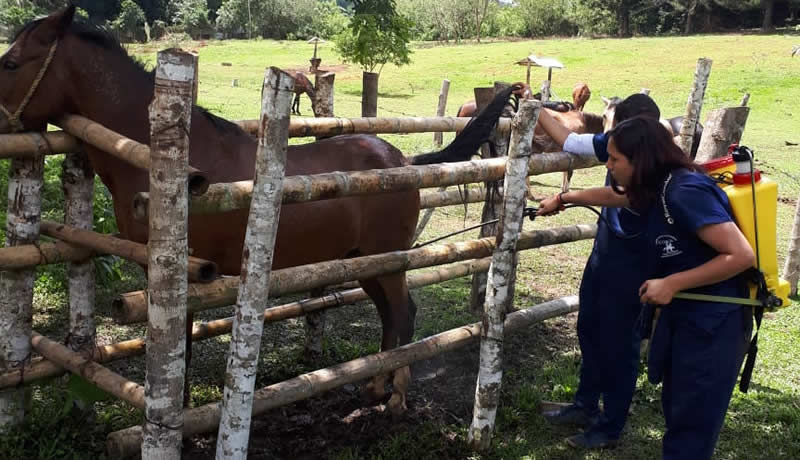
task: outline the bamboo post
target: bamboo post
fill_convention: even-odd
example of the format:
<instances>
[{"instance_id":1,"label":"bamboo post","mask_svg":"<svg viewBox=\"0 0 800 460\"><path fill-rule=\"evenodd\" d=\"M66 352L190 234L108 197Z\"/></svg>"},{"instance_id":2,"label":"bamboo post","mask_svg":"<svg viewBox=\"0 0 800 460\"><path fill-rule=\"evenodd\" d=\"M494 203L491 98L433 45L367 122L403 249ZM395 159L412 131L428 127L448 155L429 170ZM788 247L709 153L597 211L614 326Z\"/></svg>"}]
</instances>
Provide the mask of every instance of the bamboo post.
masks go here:
<instances>
[{"instance_id":1,"label":"bamboo post","mask_svg":"<svg viewBox=\"0 0 800 460\"><path fill-rule=\"evenodd\" d=\"M679 135L680 139L679 145L688 156L691 151L696 125L699 121L704 95L707 85L712 63L712 59L702 58L698 58L693 85L687 102L685 115Z\"/></svg>"},{"instance_id":2,"label":"bamboo post","mask_svg":"<svg viewBox=\"0 0 800 460\"><path fill-rule=\"evenodd\" d=\"M362 96L361 117L377 117L378 86L378 82L379 74L365 71L362 76Z\"/></svg>"},{"instance_id":3,"label":"bamboo post","mask_svg":"<svg viewBox=\"0 0 800 460\"><path fill-rule=\"evenodd\" d=\"M4 248L0 248L0 270L17 270L25 268L33 268L40 265L84 260L97 255L91 250L75 246L59 241L54 243L41 243L24 245Z\"/></svg>"},{"instance_id":4,"label":"bamboo post","mask_svg":"<svg viewBox=\"0 0 800 460\"><path fill-rule=\"evenodd\" d=\"M470 310L476 313L481 312L483 308L485 298L487 279L487 275L484 273L473 275L471 286L470 299ZM482 212L481 222L488 222L496 219L496 199L494 191L499 187L498 180L486 181L484 185L486 192L484 204ZM495 88L474 88L477 111L481 110L494 98ZM498 225L494 224L482 226L479 232L479 238L496 235ZM490 151L488 146L484 145L481 149L482 153L484 159L490 157ZM505 160L503 157L503 164Z\"/></svg>"},{"instance_id":5,"label":"bamboo post","mask_svg":"<svg viewBox=\"0 0 800 460\"><path fill-rule=\"evenodd\" d=\"M533 133L542 104L534 101L521 101L519 110L513 120L509 154L504 183L504 197L496 245L492 257L488 278L486 305L482 323L479 372L476 388L472 423L468 433L468 443L476 450L484 451L489 447L493 433L503 374L502 359L504 332L504 321L507 311L513 306L514 286L516 275L516 248L523 223L526 191L527 165L532 152Z\"/></svg>"},{"instance_id":6,"label":"bamboo post","mask_svg":"<svg viewBox=\"0 0 800 460\"><path fill-rule=\"evenodd\" d=\"M22 369L30 359L31 347L33 287L35 276L35 269L0 271L0 371L11 372ZM6 234L6 247L37 243L39 237L41 208L41 191L43 183L44 156L40 155L29 159L12 159L9 170ZM14 388L0 392L0 432L19 424L24 420L25 393L23 388Z\"/></svg>"},{"instance_id":7,"label":"bamboo post","mask_svg":"<svg viewBox=\"0 0 800 460\"><path fill-rule=\"evenodd\" d=\"M421 133L436 131L450 132L461 131L472 118L466 117L412 117L332 118L327 117L323 118L295 118L290 121L289 132L289 138L320 136L327 137L344 134ZM255 136L258 131L258 120L239 120L234 122L242 129ZM498 124L500 131L509 132L509 120L501 120Z\"/></svg>"},{"instance_id":8,"label":"bamboo post","mask_svg":"<svg viewBox=\"0 0 800 460\"><path fill-rule=\"evenodd\" d=\"M62 131L54 131L45 133L31 132L0 135L0 159L21 158L33 159L41 155L51 155L77 151L79 148L78 143L74 136Z\"/></svg>"},{"instance_id":9,"label":"bamboo post","mask_svg":"<svg viewBox=\"0 0 800 460\"><path fill-rule=\"evenodd\" d=\"M705 124L702 137L701 137L695 161L699 163L703 163L727 155L729 146L734 143L739 143L745 127L749 112L749 107L731 107L718 109L710 112Z\"/></svg>"},{"instance_id":10,"label":"bamboo post","mask_svg":"<svg viewBox=\"0 0 800 460\"><path fill-rule=\"evenodd\" d=\"M446 79L444 79L441 86L438 101L436 115L437 117L441 117L445 115L447 100L449 91L450 81ZM436 131L438 132L434 132L433 139L434 143L437 147L441 147L443 142L443 136L441 131Z\"/></svg>"},{"instance_id":11,"label":"bamboo post","mask_svg":"<svg viewBox=\"0 0 800 460\"><path fill-rule=\"evenodd\" d=\"M310 290L321 287L330 286L355 279L367 279L382 275L471 259L490 256L495 244L495 237L488 237L483 239L428 246L402 251L330 261L276 270L271 275L269 291L273 298L282 295ZM235 277L228 277L206 284L189 284L188 309L193 312L230 305L236 302L239 279ZM522 232L516 248L522 250L592 238L596 235L596 224L578 225ZM114 302L114 317L126 324L144 321L147 316L147 300L144 291L126 293Z\"/></svg>"},{"instance_id":12,"label":"bamboo post","mask_svg":"<svg viewBox=\"0 0 800 460\"><path fill-rule=\"evenodd\" d=\"M90 353L95 347L96 332L94 318L95 290L95 280L94 263L91 257L83 260L69 262L67 270L68 274L69 311L70 318L69 348L80 353ZM67 153L62 166L61 180L65 198L65 224L82 229L91 230L93 225L93 207L94 173L87 155L82 153Z\"/></svg>"},{"instance_id":13,"label":"bamboo post","mask_svg":"<svg viewBox=\"0 0 800 460\"><path fill-rule=\"evenodd\" d=\"M262 90L261 132L259 136L253 194L246 233L242 264L242 271L227 367L222 405L222 413L217 440L216 457L218 459L247 459L253 396L263 325L263 316L269 293L269 284L280 210L282 183L285 172L288 141L288 127L293 93L294 81L292 77L272 66L266 73Z\"/></svg>"},{"instance_id":14,"label":"bamboo post","mask_svg":"<svg viewBox=\"0 0 800 460\"><path fill-rule=\"evenodd\" d=\"M77 115L64 115L55 123L67 132L75 136L81 140L100 149L141 169L148 170L151 164L151 154L150 147L121 135L87 118ZM193 195L202 195L209 186L209 181L205 173L189 166L189 189Z\"/></svg>"},{"instance_id":15,"label":"bamboo post","mask_svg":"<svg viewBox=\"0 0 800 460\"><path fill-rule=\"evenodd\" d=\"M87 230L80 229L51 221L43 220L40 225L42 234L91 249L101 253L116 255L146 266L149 262L148 255L148 246L146 245ZM203 282L209 282L217 277L217 268L215 263L194 257L189 257L189 277L192 281Z\"/></svg>"},{"instance_id":16,"label":"bamboo post","mask_svg":"<svg viewBox=\"0 0 800 460\"><path fill-rule=\"evenodd\" d=\"M432 336L417 342L308 373L258 390L254 395L253 415L258 415L280 406L311 397L337 387L391 371L417 361L425 359L463 347L477 340L481 333L481 323L473 323ZM512 313L505 320L506 331L510 333L524 329L535 323L577 311L578 307L577 295L557 299ZM220 403L213 403L202 407L186 410L184 422L184 437L216 430L220 418ZM110 458L127 458L137 454L142 437L142 431L140 425L110 433L107 438L106 447Z\"/></svg>"},{"instance_id":17,"label":"bamboo post","mask_svg":"<svg viewBox=\"0 0 800 460\"><path fill-rule=\"evenodd\" d=\"M360 288L354 288L311 299L306 299L268 308L264 311L263 322L269 323L298 317L330 308L338 307L369 299L368 295ZM490 257L461 262L422 273L408 274L408 285L411 289L435 284L489 269ZM62 367L39 357L26 366L22 372L0 374L0 389L63 375L65 371ZM98 346L92 351L91 359L99 363L106 363L144 354L145 350L145 340L138 338L103 346ZM192 341L198 341L230 333L233 326L234 317L229 317L195 324L192 333Z\"/></svg>"},{"instance_id":18,"label":"bamboo post","mask_svg":"<svg viewBox=\"0 0 800 460\"><path fill-rule=\"evenodd\" d=\"M48 360L83 378L107 392L139 409L145 409L145 391L142 386L128 380L104 367L81 354L74 351L33 331L31 342L34 349Z\"/></svg>"},{"instance_id":19,"label":"bamboo post","mask_svg":"<svg viewBox=\"0 0 800 460\"><path fill-rule=\"evenodd\" d=\"M151 201L149 225L148 260L148 320L145 395L146 402L142 446L143 459L179 459L181 454L183 423L183 406L186 342L185 332L188 253L187 237L188 223L188 153L194 82L198 57L175 49L158 52L155 80L154 98L149 110L151 143L150 166L150 187Z\"/></svg>"},{"instance_id":20,"label":"bamboo post","mask_svg":"<svg viewBox=\"0 0 800 460\"><path fill-rule=\"evenodd\" d=\"M335 172L310 175L286 176L283 189L283 204L374 194L497 180L503 177L506 158L494 158L484 160L417 166L411 166L352 172ZM215 213L223 210L242 209L249 206L249 196L252 190L252 181L241 181L228 184L224 183L211 185L206 194L192 199L189 213ZM573 155L562 152L536 154L531 160L528 174L534 175L560 171L581 169L596 166L600 163L593 157L586 155ZM137 193L134 202L134 215L138 220L147 215L148 193Z\"/></svg>"}]
</instances>

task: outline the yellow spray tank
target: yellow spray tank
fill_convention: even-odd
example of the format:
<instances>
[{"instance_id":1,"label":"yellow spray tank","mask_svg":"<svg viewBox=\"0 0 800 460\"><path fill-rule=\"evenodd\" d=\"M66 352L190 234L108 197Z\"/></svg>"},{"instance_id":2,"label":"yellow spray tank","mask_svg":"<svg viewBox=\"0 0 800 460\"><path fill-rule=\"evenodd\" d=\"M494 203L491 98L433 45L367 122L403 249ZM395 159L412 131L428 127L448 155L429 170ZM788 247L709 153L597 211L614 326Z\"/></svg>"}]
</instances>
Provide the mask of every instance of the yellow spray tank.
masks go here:
<instances>
[{"instance_id":1,"label":"yellow spray tank","mask_svg":"<svg viewBox=\"0 0 800 460\"><path fill-rule=\"evenodd\" d=\"M776 228L778 188L777 183L762 175L759 170L752 171L752 151L746 147L735 146L732 150L732 158L735 164L732 183L722 187L729 199L737 225L743 233L752 247L757 257L756 266L764 275L768 290L782 302L780 308L790 306L789 295L790 287L788 282L779 278L778 271L776 243ZM755 286L751 290L751 297L755 297Z\"/></svg>"}]
</instances>

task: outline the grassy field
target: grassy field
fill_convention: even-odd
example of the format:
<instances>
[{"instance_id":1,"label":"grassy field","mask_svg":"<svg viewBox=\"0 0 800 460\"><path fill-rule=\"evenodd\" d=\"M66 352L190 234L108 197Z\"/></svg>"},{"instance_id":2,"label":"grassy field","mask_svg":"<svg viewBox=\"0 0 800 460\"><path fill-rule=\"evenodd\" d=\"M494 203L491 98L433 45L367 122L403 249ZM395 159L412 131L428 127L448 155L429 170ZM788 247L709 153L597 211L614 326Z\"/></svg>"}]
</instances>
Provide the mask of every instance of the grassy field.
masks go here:
<instances>
[{"instance_id":1,"label":"grassy field","mask_svg":"<svg viewBox=\"0 0 800 460\"><path fill-rule=\"evenodd\" d=\"M458 105L472 97L472 87L525 79L525 68L512 64L529 54L558 57L567 67L553 72L554 93L567 98L575 82L588 82L593 95L585 110L601 112L601 96L625 96L646 86L667 117L683 113L698 57L714 59L701 119L712 109L738 104L744 92L750 93L750 114L742 143L754 149L763 169L781 184L778 223L779 259L783 261L791 228L795 201L800 191L800 166L793 158L800 153L796 108L800 95L800 59L789 57L798 36L768 35L709 35L705 36L611 40L560 39L443 46L416 44L411 66L384 68L380 78L379 116L434 115L442 78L451 80L447 114L454 115ZM541 400L569 401L576 390L579 358L573 315L535 326L508 341L506 357L510 364L505 375L496 435L491 451L481 456L470 453L465 444L477 366L477 349L448 354L440 360L443 376L423 380L424 366L414 372L417 379L410 389L410 415L391 425L387 413L365 413L349 426L359 406L358 395L347 388L269 414L256 424L250 458L441 458L634 459L658 458L664 426L660 408L660 389L641 378L622 445L615 450L587 453L570 450L561 440L574 432L549 426L538 413ZM800 345L800 314L795 306L770 316L764 323L759 357L750 393L735 393L714 458L741 459L800 458L800 368L795 351ZM246 41L181 43L200 54L199 103L229 119L257 119L264 67L305 69L313 48L302 42ZM93 424L71 417L63 379L32 387L32 420L22 430L0 437L0 458L101 458L106 433L140 422L141 414L120 403L101 401ZM311 365L295 360L302 347L303 321L290 321L266 327L258 384L262 386L320 367L377 351L380 327L373 306L364 303L330 312L324 362ZM516 305L522 308L559 296L575 294L591 243L587 241L523 253L519 269ZM420 338L480 319L463 308L469 293L469 280L457 280L413 291L420 308L415 337ZM67 316L64 268L44 267L36 287L35 329L62 340ZM192 404L199 405L220 398L227 339L223 337L199 343L191 373L195 382ZM103 343L144 335L142 326L114 326L108 314L113 295L144 286L140 269L123 264L120 279L103 283L98 292L98 334ZM360 115L361 69L343 64L328 45L321 47L322 67L336 69L335 114L346 117ZM480 206L440 208L420 240L427 240L480 220ZM60 217L59 159L48 159L47 216ZM433 150L431 134L384 136L408 154ZM530 229L594 221L589 211L575 211L524 225ZM143 381L143 359L114 364L114 369L135 380ZM601 183L604 170L578 171L573 181L575 188ZM188 458L206 458L213 453L213 438L197 438ZM157 50L172 44L131 46L130 51L152 66ZM561 174L537 177L537 195L554 193ZM5 193L7 161L0 164L0 189ZM532 82L545 78L545 70L533 68ZM204 315L204 319L231 315L230 309ZM310 100L301 100L303 114L310 113ZM278 426L270 425L272 419L292 422ZM231 87L231 79L239 79L239 87ZM348 431L345 442L335 436ZM458 238L474 238L474 232Z\"/></svg>"}]
</instances>

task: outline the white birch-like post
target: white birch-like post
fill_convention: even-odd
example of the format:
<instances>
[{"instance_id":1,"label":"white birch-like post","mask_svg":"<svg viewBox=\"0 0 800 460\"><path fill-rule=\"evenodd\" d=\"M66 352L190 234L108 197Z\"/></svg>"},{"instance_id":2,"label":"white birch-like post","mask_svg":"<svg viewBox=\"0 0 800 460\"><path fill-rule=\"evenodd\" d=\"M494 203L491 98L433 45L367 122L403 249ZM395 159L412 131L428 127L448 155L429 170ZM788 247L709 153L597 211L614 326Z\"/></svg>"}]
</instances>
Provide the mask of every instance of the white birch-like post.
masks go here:
<instances>
[{"instance_id":1,"label":"white birch-like post","mask_svg":"<svg viewBox=\"0 0 800 460\"><path fill-rule=\"evenodd\" d=\"M448 95L450 83L450 81L446 79L443 79L438 100L436 115L438 117L443 117L445 113ZM433 139L434 143L437 147L441 147L443 142L443 137L442 132L434 132Z\"/></svg>"},{"instance_id":2,"label":"white birch-like post","mask_svg":"<svg viewBox=\"0 0 800 460\"><path fill-rule=\"evenodd\" d=\"M548 102L550 99L550 88L551 82L548 80L544 80L542 84L541 91L541 102Z\"/></svg>"},{"instance_id":3,"label":"white birch-like post","mask_svg":"<svg viewBox=\"0 0 800 460\"><path fill-rule=\"evenodd\" d=\"M84 356L91 357L95 348L96 336L96 329L94 317L95 293L95 269L92 257L83 260L69 262L67 266L70 326L67 345L72 350ZM79 229L93 230L93 209L94 171L85 152L66 153L62 166L61 179L65 202L65 224ZM86 411L92 408L79 399L75 399L74 406Z\"/></svg>"},{"instance_id":4,"label":"white birch-like post","mask_svg":"<svg viewBox=\"0 0 800 460\"><path fill-rule=\"evenodd\" d=\"M303 355L306 360L313 361L322 355L323 349L323 343L326 320L326 312L322 310L304 316L305 328L306 334ZM334 87L335 73L329 72L321 75L316 73L315 82L315 100L314 109L315 117L326 117L330 118L334 117ZM311 293L311 297L316 297L316 294L322 295L322 290L316 290ZM331 136L316 136L317 141Z\"/></svg>"},{"instance_id":5,"label":"white birch-like post","mask_svg":"<svg viewBox=\"0 0 800 460\"><path fill-rule=\"evenodd\" d=\"M269 284L282 196L282 184L285 171L288 140L288 129L293 91L293 77L273 67L267 71L262 92L262 106L254 188L245 240L240 283L227 367L222 405L222 414L217 440L216 459L246 459L247 455L255 380L263 327L263 316L269 292Z\"/></svg>"},{"instance_id":6,"label":"white birch-like post","mask_svg":"<svg viewBox=\"0 0 800 460\"><path fill-rule=\"evenodd\" d=\"M70 327L68 346L74 351L91 356L95 346L96 331L94 317L95 291L95 280L94 263L91 257L85 260L70 262L67 267L68 281ZM92 230L93 222L93 206L94 172L86 154L82 152L66 154L62 167L61 181L65 199L65 224L79 229Z\"/></svg>"},{"instance_id":7,"label":"white birch-like post","mask_svg":"<svg viewBox=\"0 0 800 460\"><path fill-rule=\"evenodd\" d=\"M33 287L35 276L35 267L31 269L0 271L0 372L22 371L25 364L30 360L31 346ZM44 154L28 159L12 159L9 170L7 219L5 246L9 247L37 243L39 236L41 205L41 191L43 184ZM0 433L23 422L25 408L25 390L21 387L0 391Z\"/></svg>"},{"instance_id":8,"label":"white birch-like post","mask_svg":"<svg viewBox=\"0 0 800 460\"><path fill-rule=\"evenodd\" d=\"M146 356L145 399L145 422L143 428L142 459L179 459L181 455L183 424L183 405L186 341L188 243L188 153L194 82L198 57L175 49L158 52L155 79L154 98L149 109L151 148L149 176L150 189L148 260L148 322Z\"/></svg>"},{"instance_id":9,"label":"white birch-like post","mask_svg":"<svg viewBox=\"0 0 800 460\"><path fill-rule=\"evenodd\" d=\"M699 58L697 62L693 85L687 102L685 115L679 135L679 145L686 154L690 154L697 122L699 121L705 92L707 85L712 63L712 60L707 58Z\"/></svg>"},{"instance_id":10,"label":"white birch-like post","mask_svg":"<svg viewBox=\"0 0 800 460\"><path fill-rule=\"evenodd\" d=\"M512 123L512 133L504 183L504 197L496 245L489 271L487 290L487 298L481 333L480 366L476 389L473 417L468 436L468 442L475 450L485 450L489 447L494 427L502 379L502 357L505 313L513 302L513 284L516 268L516 246L522 227L525 202L528 164L532 151L533 132L542 104L536 101L522 101L519 110Z\"/></svg>"}]
</instances>

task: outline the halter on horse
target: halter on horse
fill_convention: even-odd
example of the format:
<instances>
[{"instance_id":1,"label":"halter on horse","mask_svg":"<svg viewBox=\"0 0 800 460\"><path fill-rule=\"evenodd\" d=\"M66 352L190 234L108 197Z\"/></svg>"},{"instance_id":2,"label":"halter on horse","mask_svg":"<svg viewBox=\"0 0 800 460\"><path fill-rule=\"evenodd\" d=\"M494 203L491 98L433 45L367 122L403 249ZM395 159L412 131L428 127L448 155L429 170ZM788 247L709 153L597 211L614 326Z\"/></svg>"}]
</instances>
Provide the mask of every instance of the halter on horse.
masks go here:
<instances>
[{"instance_id":1,"label":"halter on horse","mask_svg":"<svg viewBox=\"0 0 800 460\"><path fill-rule=\"evenodd\" d=\"M26 25L0 60L0 133L45 130L48 122L70 113L80 114L140 143L150 143L149 104L154 90L154 75L129 57L121 45L103 31L73 22L73 6ZM282 207L272 269L410 248L419 213L419 192L409 191L286 205ZM288 148L286 175L303 175L337 171L351 171L468 160L489 135L514 87L502 93L444 150L407 159L399 150L377 136L357 135L338 136ZM189 164L206 173L212 183L253 180L257 141L234 124L195 106L191 119ZM188 244L193 255L216 262L222 274L239 275L248 209L221 213L189 216ZM148 239L148 226L134 220L132 209L134 195L149 189L149 173L87 144L83 147L93 168L111 193L120 236L144 244ZM385 350L409 343L413 334L416 307L409 294L405 273L401 272L358 281L376 305L383 326L381 348ZM395 413L403 412L410 375L407 367L394 372L393 394L387 405ZM384 398L386 375L375 378L367 388L375 400Z\"/></svg>"}]
</instances>

